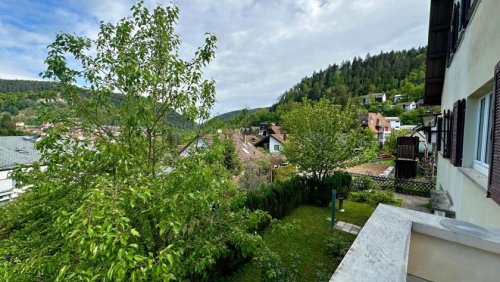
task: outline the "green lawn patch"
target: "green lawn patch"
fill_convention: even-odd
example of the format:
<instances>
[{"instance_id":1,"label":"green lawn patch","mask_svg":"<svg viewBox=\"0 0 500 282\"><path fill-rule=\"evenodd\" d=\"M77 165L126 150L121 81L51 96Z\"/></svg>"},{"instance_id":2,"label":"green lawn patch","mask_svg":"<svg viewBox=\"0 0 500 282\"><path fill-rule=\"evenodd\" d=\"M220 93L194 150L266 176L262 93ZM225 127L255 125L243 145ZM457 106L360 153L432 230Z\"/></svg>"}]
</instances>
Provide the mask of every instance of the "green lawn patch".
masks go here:
<instances>
[{"instance_id":1,"label":"green lawn patch","mask_svg":"<svg viewBox=\"0 0 500 282\"><path fill-rule=\"evenodd\" d=\"M296 222L297 226L297 230L288 234L266 230L263 235L264 240L271 250L279 254L285 265L294 266L297 271L296 281L327 281L334 272L340 261L332 258L328 256L326 246L327 240L333 236L340 236L347 240L354 241L355 236L350 234L335 230L331 230L330 222L325 219L331 216L331 209L313 206L300 206L281 221L284 223L291 223ZM340 214L337 210L337 219L358 225L363 225L374 211L375 207L371 204L346 201L344 204L345 212ZM260 276L259 270L252 263L248 263L241 268L229 281L258 281Z\"/></svg>"}]
</instances>

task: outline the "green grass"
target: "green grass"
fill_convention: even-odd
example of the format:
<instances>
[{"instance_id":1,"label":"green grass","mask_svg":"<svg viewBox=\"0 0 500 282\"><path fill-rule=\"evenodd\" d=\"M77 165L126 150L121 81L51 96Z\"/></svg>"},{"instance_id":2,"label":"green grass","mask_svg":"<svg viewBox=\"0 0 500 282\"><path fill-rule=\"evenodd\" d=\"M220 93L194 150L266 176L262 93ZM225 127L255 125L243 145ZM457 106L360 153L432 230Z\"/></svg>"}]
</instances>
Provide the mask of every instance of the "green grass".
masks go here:
<instances>
[{"instance_id":1,"label":"green grass","mask_svg":"<svg viewBox=\"0 0 500 282\"><path fill-rule=\"evenodd\" d=\"M296 265L298 273L295 281L318 281L318 279L327 281L340 262L333 259L326 254L326 240L332 236L342 236L354 240L356 236L336 230L331 230L330 222L325 219L331 216L331 209L312 206L301 206L293 211L289 216L285 217L282 221L284 223L296 223L298 230L286 233L268 230L264 231L263 238L270 249L278 254L281 258L284 264L288 266ZM346 201L344 204L345 212L341 213L337 212L337 219L359 225L363 225L368 219L372 213L375 207L369 204L352 202ZM258 281L260 276L259 271L251 262L242 266L239 272L229 279L229 281Z\"/></svg>"}]
</instances>

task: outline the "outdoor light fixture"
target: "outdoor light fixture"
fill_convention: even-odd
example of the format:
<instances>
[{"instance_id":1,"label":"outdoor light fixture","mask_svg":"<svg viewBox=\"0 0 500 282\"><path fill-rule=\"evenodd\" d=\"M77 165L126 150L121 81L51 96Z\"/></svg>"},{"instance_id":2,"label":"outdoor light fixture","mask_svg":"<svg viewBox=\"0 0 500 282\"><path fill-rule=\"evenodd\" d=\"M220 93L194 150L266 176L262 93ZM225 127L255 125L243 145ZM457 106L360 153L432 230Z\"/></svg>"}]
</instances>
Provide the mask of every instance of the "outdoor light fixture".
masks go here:
<instances>
[{"instance_id":1,"label":"outdoor light fixture","mask_svg":"<svg viewBox=\"0 0 500 282\"><path fill-rule=\"evenodd\" d=\"M421 119L423 127L426 128L431 128L436 126L437 121L438 113L437 113L428 112L422 115L421 114Z\"/></svg>"}]
</instances>

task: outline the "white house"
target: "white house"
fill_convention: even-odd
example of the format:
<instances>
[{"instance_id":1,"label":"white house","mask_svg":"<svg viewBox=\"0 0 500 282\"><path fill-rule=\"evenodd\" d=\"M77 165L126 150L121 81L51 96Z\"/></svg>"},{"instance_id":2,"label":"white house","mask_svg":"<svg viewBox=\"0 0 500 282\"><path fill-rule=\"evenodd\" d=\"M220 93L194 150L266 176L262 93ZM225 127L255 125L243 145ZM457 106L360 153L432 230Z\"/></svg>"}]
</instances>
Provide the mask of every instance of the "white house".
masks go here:
<instances>
[{"instance_id":1,"label":"white house","mask_svg":"<svg viewBox=\"0 0 500 282\"><path fill-rule=\"evenodd\" d=\"M429 33L425 95L425 105L441 105L442 115L437 122L441 132L438 144L437 171L437 182L436 187L444 201L441 214L445 213L458 219L478 224L500 227L500 102L500 39L500 1L496 0L454 1L432 0ZM449 29L437 28L448 24Z\"/></svg>"},{"instance_id":2,"label":"white house","mask_svg":"<svg viewBox=\"0 0 500 282\"><path fill-rule=\"evenodd\" d=\"M393 101L395 103L397 103L403 101L405 99L405 95L401 94L396 94L395 96L394 94Z\"/></svg>"},{"instance_id":3,"label":"white house","mask_svg":"<svg viewBox=\"0 0 500 282\"><path fill-rule=\"evenodd\" d=\"M368 104L373 101L380 102L385 102L387 98L386 94L384 93L370 93L370 94L362 96L361 95L362 103L364 104Z\"/></svg>"},{"instance_id":4,"label":"white house","mask_svg":"<svg viewBox=\"0 0 500 282\"><path fill-rule=\"evenodd\" d=\"M280 153L283 148L284 144L286 143L287 135L288 134L275 134L273 133L268 135L259 141L254 145L257 147L262 147L269 151L271 153Z\"/></svg>"},{"instance_id":5,"label":"white house","mask_svg":"<svg viewBox=\"0 0 500 282\"><path fill-rule=\"evenodd\" d=\"M379 113L368 113L360 116L359 115L359 119L361 126L369 128L373 132L379 143L379 145L383 145L387 140L392 130L391 125L385 117Z\"/></svg>"},{"instance_id":6,"label":"white house","mask_svg":"<svg viewBox=\"0 0 500 282\"><path fill-rule=\"evenodd\" d=\"M415 109L416 109L416 103L412 101L413 102L406 102L402 104L403 108L405 111L409 111Z\"/></svg>"},{"instance_id":7,"label":"white house","mask_svg":"<svg viewBox=\"0 0 500 282\"><path fill-rule=\"evenodd\" d=\"M19 165L26 164L30 164L38 160L40 156L39 152L34 147L35 138L28 136L1 136L0 139L0 204L6 203L16 198L22 191L21 189L15 189L15 182L11 177L12 170Z\"/></svg>"},{"instance_id":8,"label":"white house","mask_svg":"<svg viewBox=\"0 0 500 282\"><path fill-rule=\"evenodd\" d=\"M398 117L385 117L385 118L390 124L392 130L400 130L401 124L400 118Z\"/></svg>"}]
</instances>

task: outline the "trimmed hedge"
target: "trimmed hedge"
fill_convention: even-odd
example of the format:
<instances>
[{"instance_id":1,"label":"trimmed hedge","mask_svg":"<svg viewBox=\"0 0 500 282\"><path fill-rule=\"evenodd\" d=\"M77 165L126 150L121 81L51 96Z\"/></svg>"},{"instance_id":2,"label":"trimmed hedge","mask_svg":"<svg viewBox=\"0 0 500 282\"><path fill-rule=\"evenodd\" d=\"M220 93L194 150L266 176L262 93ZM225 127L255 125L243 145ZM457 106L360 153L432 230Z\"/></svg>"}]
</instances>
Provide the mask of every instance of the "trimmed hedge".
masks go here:
<instances>
[{"instance_id":1,"label":"trimmed hedge","mask_svg":"<svg viewBox=\"0 0 500 282\"><path fill-rule=\"evenodd\" d=\"M259 209L268 212L274 218L282 218L290 213L294 209L303 204L308 204L324 206L328 206L331 201L331 189L337 189L337 195L348 196L352 182L352 177L347 173L338 172L320 181L316 179L296 176L285 181L277 182L265 185L258 189L247 192L247 196L245 206L251 210L255 210Z\"/></svg>"},{"instance_id":2,"label":"trimmed hedge","mask_svg":"<svg viewBox=\"0 0 500 282\"><path fill-rule=\"evenodd\" d=\"M262 210L267 212L274 218L282 218L288 214L303 203L303 186L301 178L297 176L282 182L276 182L262 186L261 188L247 192L247 196L245 206L251 210Z\"/></svg>"}]
</instances>

